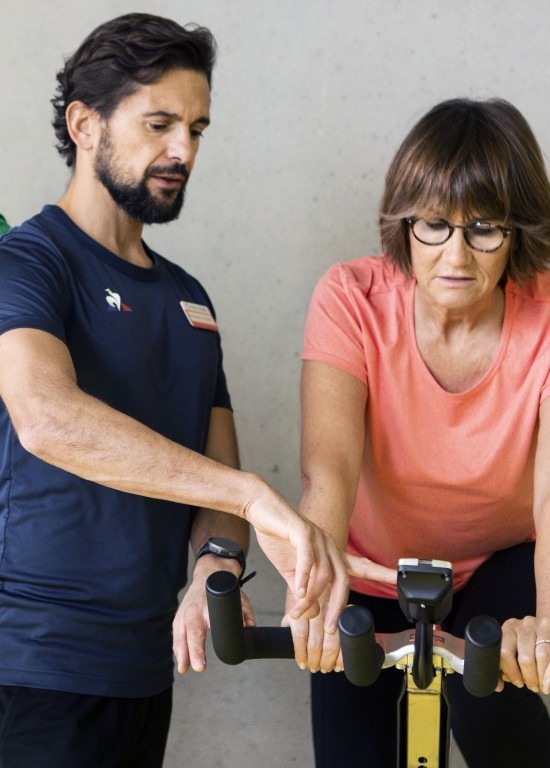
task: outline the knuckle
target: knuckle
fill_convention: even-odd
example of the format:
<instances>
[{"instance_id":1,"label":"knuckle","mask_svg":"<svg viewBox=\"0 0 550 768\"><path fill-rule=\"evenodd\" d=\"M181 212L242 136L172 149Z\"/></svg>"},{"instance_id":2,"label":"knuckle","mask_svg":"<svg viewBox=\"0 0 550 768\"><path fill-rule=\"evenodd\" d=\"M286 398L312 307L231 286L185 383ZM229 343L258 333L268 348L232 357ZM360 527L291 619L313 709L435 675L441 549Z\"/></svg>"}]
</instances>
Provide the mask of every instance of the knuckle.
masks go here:
<instances>
[{"instance_id":1,"label":"knuckle","mask_svg":"<svg viewBox=\"0 0 550 768\"><path fill-rule=\"evenodd\" d=\"M351 583L351 578L348 573L344 571L339 577L338 580L342 588L348 589Z\"/></svg>"},{"instance_id":2,"label":"knuckle","mask_svg":"<svg viewBox=\"0 0 550 768\"><path fill-rule=\"evenodd\" d=\"M202 628L196 626L192 626L188 628L187 634L187 638L189 642L197 642L201 641L205 634Z\"/></svg>"},{"instance_id":3,"label":"knuckle","mask_svg":"<svg viewBox=\"0 0 550 768\"><path fill-rule=\"evenodd\" d=\"M501 659L503 663L508 664L516 661L516 655L514 649L509 646L503 644L501 651Z\"/></svg>"},{"instance_id":4,"label":"knuckle","mask_svg":"<svg viewBox=\"0 0 550 768\"><path fill-rule=\"evenodd\" d=\"M519 665L522 667L527 665L533 661L532 655L526 651L520 650L522 651L518 651L517 657Z\"/></svg>"},{"instance_id":5,"label":"knuckle","mask_svg":"<svg viewBox=\"0 0 550 768\"><path fill-rule=\"evenodd\" d=\"M318 657L321 655L323 643L322 644L322 639L316 637L314 638L310 638L308 642L308 655Z\"/></svg>"},{"instance_id":6,"label":"knuckle","mask_svg":"<svg viewBox=\"0 0 550 768\"><path fill-rule=\"evenodd\" d=\"M294 632L293 635L294 641L297 645L302 646L306 646L308 642L308 638L307 633L303 632Z\"/></svg>"}]
</instances>

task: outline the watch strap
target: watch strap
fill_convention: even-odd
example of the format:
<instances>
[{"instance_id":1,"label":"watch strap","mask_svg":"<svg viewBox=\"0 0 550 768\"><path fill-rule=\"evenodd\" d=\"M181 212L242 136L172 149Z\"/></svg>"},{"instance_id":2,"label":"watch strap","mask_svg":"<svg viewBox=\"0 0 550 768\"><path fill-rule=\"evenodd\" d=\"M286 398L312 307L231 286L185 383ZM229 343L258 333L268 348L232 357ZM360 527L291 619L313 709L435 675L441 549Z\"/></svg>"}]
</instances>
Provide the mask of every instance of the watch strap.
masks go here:
<instances>
[{"instance_id":1,"label":"watch strap","mask_svg":"<svg viewBox=\"0 0 550 768\"><path fill-rule=\"evenodd\" d=\"M212 537L203 543L197 552L195 558L195 562L201 557L207 554L211 554L218 557L237 560L241 566L241 572L239 578L240 583L243 583L242 578L246 569L246 557L240 544L227 539L220 539L216 537ZM223 546L226 542L228 546ZM247 580L251 577L247 577Z\"/></svg>"}]
</instances>

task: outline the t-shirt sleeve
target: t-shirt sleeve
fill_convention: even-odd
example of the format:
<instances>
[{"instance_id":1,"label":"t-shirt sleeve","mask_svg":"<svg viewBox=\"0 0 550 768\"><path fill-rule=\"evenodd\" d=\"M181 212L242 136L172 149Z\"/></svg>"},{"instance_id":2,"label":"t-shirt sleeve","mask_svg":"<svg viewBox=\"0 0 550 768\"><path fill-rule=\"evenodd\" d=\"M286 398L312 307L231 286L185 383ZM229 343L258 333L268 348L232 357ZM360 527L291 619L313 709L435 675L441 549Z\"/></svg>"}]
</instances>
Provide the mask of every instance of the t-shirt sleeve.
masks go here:
<instances>
[{"instance_id":1,"label":"t-shirt sleeve","mask_svg":"<svg viewBox=\"0 0 550 768\"><path fill-rule=\"evenodd\" d=\"M11 231L0 241L0 333L17 328L31 328L46 331L66 342L63 320L68 309L69 293L66 274L60 259L53 246L39 239L17 235L16 229Z\"/></svg>"},{"instance_id":2,"label":"t-shirt sleeve","mask_svg":"<svg viewBox=\"0 0 550 768\"><path fill-rule=\"evenodd\" d=\"M220 342L219 349L219 357L217 383L213 403L213 407L222 407L232 410L232 406L223 365L223 355Z\"/></svg>"},{"instance_id":3,"label":"t-shirt sleeve","mask_svg":"<svg viewBox=\"0 0 550 768\"><path fill-rule=\"evenodd\" d=\"M349 373L368 385L363 333L363 326L358 310L352 275L345 265L336 264L320 279L314 291L307 316L304 337L304 349L301 359L326 363Z\"/></svg>"},{"instance_id":4,"label":"t-shirt sleeve","mask_svg":"<svg viewBox=\"0 0 550 768\"><path fill-rule=\"evenodd\" d=\"M222 407L232 410L232 406L225 373L223 365L223 354L221 341L221 337L219 331L215 331L217 336L218 352L218 363L216 385L214 393L213 407ZM194 300L198 303L207 306L215 320L217 319L215 309L207 292L200 281L184 272L188 287L192 287L193 291L197 292Z\"/></svg>"}]
</instances>

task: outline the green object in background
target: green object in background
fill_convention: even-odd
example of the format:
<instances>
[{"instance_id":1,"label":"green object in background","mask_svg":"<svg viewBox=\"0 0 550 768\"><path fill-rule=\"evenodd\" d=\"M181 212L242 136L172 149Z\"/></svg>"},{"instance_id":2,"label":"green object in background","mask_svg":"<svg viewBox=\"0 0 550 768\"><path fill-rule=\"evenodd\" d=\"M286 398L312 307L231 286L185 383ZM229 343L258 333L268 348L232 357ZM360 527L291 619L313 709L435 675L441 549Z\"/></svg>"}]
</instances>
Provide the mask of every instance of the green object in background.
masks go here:
<instances>
[{"instance_id":1,"label":"green object in background","mask_svg":"<svg viewBox=\"0 0 550 768\"><path fill-rule=\"evenodd\" d=\"M1 235L8 231L10 228L7 222L4 217L0 213L0 235Z\"/></svg>"}]
</instances>

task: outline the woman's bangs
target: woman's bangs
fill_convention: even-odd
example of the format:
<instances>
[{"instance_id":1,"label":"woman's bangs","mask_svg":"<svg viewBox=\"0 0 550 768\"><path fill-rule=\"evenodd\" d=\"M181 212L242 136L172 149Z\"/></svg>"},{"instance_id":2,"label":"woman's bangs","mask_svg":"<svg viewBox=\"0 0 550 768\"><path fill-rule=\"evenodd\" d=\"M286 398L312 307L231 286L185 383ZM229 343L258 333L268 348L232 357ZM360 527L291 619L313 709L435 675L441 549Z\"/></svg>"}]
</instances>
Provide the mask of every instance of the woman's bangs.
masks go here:
<instances>
[{"instance_id":1,"label":"woman's bangs","mask_svg":"<svg viewBox=\"0 0 550 768\"><path fill-rule=\"evenodd\" d=\"M424 217L435 216L452 222L459 218L466 222L480 219L485 220L502 222L506 221L508 214L507 206L493 179L481 173L475 168L462 166L433 173L429 180L426 180L417 198L415 215Z\"/></svg>"}]
</instances>

